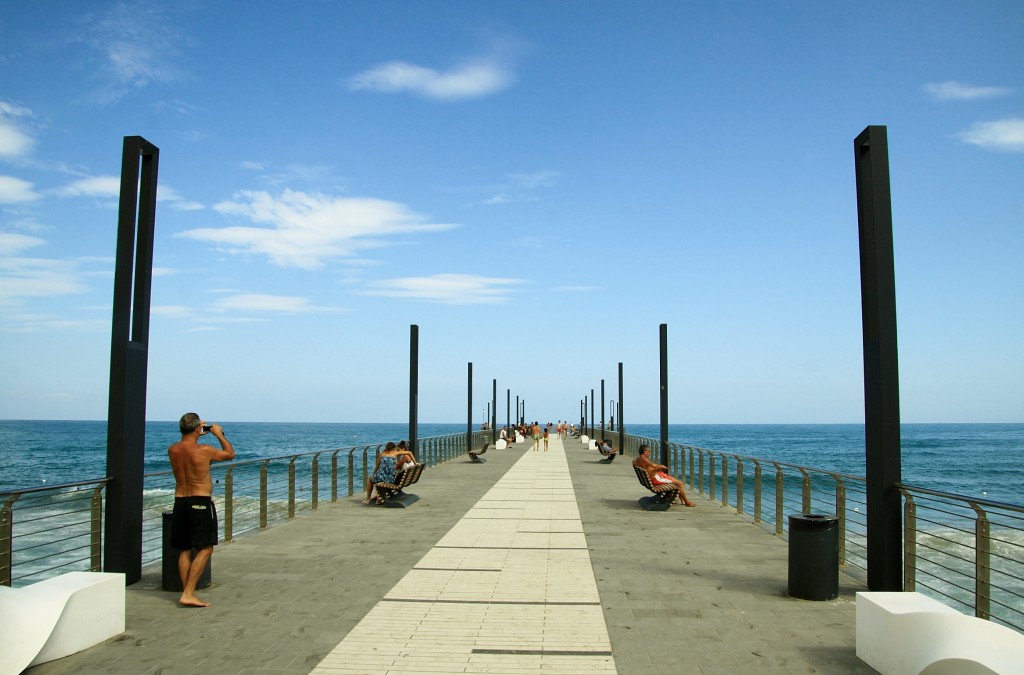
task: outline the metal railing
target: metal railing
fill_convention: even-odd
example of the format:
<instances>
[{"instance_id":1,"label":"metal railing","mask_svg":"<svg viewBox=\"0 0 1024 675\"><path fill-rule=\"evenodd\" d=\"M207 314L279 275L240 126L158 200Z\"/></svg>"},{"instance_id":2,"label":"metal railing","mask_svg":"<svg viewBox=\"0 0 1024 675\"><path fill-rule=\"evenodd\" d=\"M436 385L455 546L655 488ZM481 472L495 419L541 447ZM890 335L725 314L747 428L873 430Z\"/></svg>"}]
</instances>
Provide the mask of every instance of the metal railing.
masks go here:
<instances>
[{"instance_id":1,"label":"metal railing","mask_svg":"<svg viewBox=\"0 0 1024 675\"><path fill-rule=\"evenodd\" d=\"M901 483L899 487L904 499L904 590L917 590L969 612L980 618L993 620L1024 632L1024 508L999 502L965 497Z\"/></svg>"},{"instance_id":2,"label":"metal railing","mask_svg":"<svg viewBox=\"0 0 1024 675\"><path fill-rule=\"evenodd\" d=\"M904 499L904 588L923 592L981 617L1024 631L1024 508L906 485L899 486ZM860 577L866 574L866 495L865 478L764 459L669 443L669 470L699 493L726 506L778 536L787 535L787 515L814 512L832 513L838 517L840 566ZM361 489L382 444L361 446L212 465L222 538L225 543L242 534L263 529ZM68 570L100 571L102 544L102 493L109 479L100 479L0 494L0 584L27 584ZM162 514L173 505L173 478L170 472L146 474L143 522L143 565L161 560ZM465 452L465 433L422 439L415 454L429 467L453 459ZM658 449L658 440L626 434L625 453L634 454L641 443ZM473 447L490 438L490 432L474 432Z\"/></svg>"},{"instance_id":3,"label":"metal railing","mask_svg":"<svg viewBox=\"0 0 1024 675\"><path fill-rule=\"evenodd\" d=\"M919 591L962 610L1024 632L1024 508L906 485L899 485L904 499L904 589ZM787 515L815 512L833 514L838 517L840 566L862 579L867 575L866 478L753 457L716 451L680 444L668 443L669 470L693 490L722 505L735 508L738 514L780 536L788 535ZM624 452L635 455L640 444L649 444L655 457L661 443L656 439L626 434Z\"/></svg>"},{"instance_id":4,"label":"metal railing","mask_svg":"<svg viewBox=\"0 0 1024 675\"><path fill-rule=\"evenodd\" d=\"M211 476L215 482L214 499L218 511L221 541L228 542L242 534L268 528L275 523L290 520L304 512L316 510L326 501L336 501L341 496L352 496L363 487L383 444L373 444L211 465ZM104 478L80 482L0 493L0 584L9 586L33 583L63 572L79 570L96 571L102 570L103 491L110 479ZM144 566L160 562L162 555L162 514L173 507L174 481L171 471L148 473L144 477L142 561ZM420 439L415 454L420 462L432 467L464 454L467 434L463 433ZM490 438L490 432L473 432L471 443L476 447Z\"/></svg>"}]
</instances>

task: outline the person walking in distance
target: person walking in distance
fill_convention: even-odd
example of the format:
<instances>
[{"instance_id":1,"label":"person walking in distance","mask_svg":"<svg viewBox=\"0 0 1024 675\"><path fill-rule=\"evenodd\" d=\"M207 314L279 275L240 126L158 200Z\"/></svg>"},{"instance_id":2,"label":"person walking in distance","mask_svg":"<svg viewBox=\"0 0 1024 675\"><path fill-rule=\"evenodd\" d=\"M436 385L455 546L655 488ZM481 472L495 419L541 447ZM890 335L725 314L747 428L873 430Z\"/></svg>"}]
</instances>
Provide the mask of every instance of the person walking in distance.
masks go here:
<instances>
[{"instance_id":1,"label":"person walking in distance","mask_svg":"<svg viewBox=\"0 0 1024 675\"><path fill-rule=\"evenodd\" d=\"M185 413L179 423L182 440L169 446L168 455L175 479L175 496L172 520L172 544L179 552L178 566L183 588L179 604L190 607L207 607L211 604L195 596L195 588L212 555L213 548L218 542L218 524L212 495L211 462L231 460L236 456L233 446L226 438L220 424L205 424L196 413ZM220 449L198 442L199 437L209 432L219 441Z\"/></svg>"},{"instance_id":2,"label":"person walking in distance","mask_svg":"<svg viewBox=\"0 0 1024 675\"><path fill-rule=\"evenodd\" d=\"M541 437L541 429L539 424L536 420L532 426L531 430L532 442L533 440L532 449L534 451L538 451L539 449Z\"/></svg>"}]
</instances>

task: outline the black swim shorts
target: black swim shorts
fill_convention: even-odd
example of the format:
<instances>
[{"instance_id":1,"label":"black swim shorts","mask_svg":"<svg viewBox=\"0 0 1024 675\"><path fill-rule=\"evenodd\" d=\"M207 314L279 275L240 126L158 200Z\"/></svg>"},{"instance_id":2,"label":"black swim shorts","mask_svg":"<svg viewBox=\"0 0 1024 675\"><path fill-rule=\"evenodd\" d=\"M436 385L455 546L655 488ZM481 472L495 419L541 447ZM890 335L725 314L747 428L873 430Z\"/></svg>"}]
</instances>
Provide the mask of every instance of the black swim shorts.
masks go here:
<instances>
[{"instance_id":1,"label":"black swim shorts","mask_svg":"<svg viewBox=\"0 0 1024 675\"><path fill-rule=\"evenodd\" d=\"M197 550L218 544L218 529L216 511L212 498L207 496L200 497L175 497L172 519L172 546L178 550Z\"/></svg>"}]
</instances>

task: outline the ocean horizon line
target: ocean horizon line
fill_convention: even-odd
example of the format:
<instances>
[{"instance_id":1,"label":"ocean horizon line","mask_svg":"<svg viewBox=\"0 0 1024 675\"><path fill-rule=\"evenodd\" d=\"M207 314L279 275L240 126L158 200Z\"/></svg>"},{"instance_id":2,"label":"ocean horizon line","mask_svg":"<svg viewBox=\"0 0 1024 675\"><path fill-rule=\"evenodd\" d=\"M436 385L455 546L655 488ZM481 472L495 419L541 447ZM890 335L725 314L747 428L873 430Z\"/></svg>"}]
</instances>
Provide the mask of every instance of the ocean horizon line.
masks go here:
<instances>
[{"instance_id":1,"label":"ocean horizon line","mask_svg":"<svg viewBox=\"0 0 1024 675\"><path fill-rule=\"evenodd\" d=\"M669 426L852 426L864 426L864 421L854 422L678 422L670 421ZM408 420L388 421L333 421L299 420L262 421L250 420L225 420L222 424L317 424L386 425L407 424ZM940 422L918 421L901 421L901 425L953 426L960 425L1024 425L1024 421L946 421ZM16 422L37 423L44 422L105 423L107 419L37 418L0 418L0 422ZM418 421L418 425L440 425L447 426L464 425L465 421L459 422ZM659 425L660 421L626 422L627 427L632 425L647 426ZM175 419L161 420L146 420L146 424L155 423L178 423ZM477 422L473 422L475 431L481 429ZM506 426L499 421L498 427Z\"/></svg>"}]
</instances>

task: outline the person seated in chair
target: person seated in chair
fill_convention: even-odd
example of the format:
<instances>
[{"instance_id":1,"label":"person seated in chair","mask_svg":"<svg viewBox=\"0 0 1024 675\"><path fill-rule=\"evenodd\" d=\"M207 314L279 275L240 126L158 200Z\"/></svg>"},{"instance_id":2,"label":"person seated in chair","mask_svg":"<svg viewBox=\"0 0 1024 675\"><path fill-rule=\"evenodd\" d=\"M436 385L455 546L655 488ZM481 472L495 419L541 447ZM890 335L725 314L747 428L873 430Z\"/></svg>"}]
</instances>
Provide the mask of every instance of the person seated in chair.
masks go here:
<instances>
[{"instance_id":1,"label":"person seated in chair","mask_svg":"<svg viewBox=\"0 0 1024 675\"><path fill-rule=\"evenodd\" d=\"M396 447L396 463L398 472L414 467L417 462L415 456L409 448L406 440L401 440Z\"/></svg>"},{"instance_id":2,"label":"person seated in chair","mask_svg":"<svg viewBox=\"0 0 1024 675\"><path fill-rule=\"evenodd\" d=\"M369 504L376 483L387 483L392 484L396 481L397 473L398 451L396 444L392 442L388 442L384 449L377 458L375 466L370 478L366 482L366 496L364 503ZM381 498L378 494L378 502Z\"/></svg>"},{"instance_id":3,"label":"person seated in chair","mask_svg":"<svg viewBox=\"0 0 1024 675\"><path fill-rule=\"evenodd\" d=\"M670 483L674 484L678 489L678 496L680 504L690 507L696 507L696 504L689 500L686 495L682 481L666 473L668 467L664 465L653 462L650 458L650 447L645 444L639 447L639 456L632 462L633 466L638 467L646 471L653 485L658 485Z\"/></svg>"},{"instance_id":4,"label":"person seated in chair","mask_svg":"<svg viewBox=\"0 0 1024 675\"><path fill-rule=\"evenodd\" d=\"M603 439L597 447L600 453L606 457L609 463L614 460L617 454L617 450L614 449L608 439Z\"/></svg>"}]
</instances>

